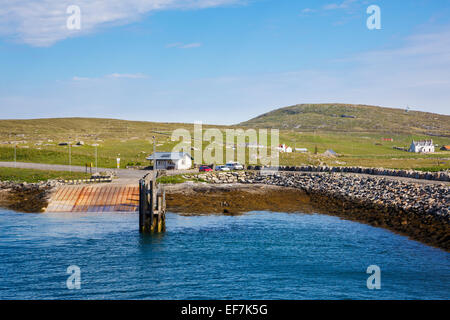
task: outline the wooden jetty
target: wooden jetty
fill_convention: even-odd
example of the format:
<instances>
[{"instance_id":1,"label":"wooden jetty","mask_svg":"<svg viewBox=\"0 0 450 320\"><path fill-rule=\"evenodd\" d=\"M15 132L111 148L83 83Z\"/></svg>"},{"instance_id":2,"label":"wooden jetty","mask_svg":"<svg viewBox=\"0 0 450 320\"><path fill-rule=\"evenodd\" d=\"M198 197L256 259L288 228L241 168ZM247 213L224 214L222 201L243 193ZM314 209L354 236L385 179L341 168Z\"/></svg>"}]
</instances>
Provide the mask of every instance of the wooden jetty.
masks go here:
<instances>
[{"instance_id":1,"label":"wooden jetty","mask_svg":"<svg viewBox=\"0 0 450 320\"><path fill-rule=\"evenodd\" d=\"M165 213L166 209L165 192L162 188L158 188L156 181L158 174L155 172L145 176L139 182L139 230L143 233L156 233L165 231Z\"/></svg>"},{"instance_id":2,"label":"wooden jetty","mask_svg":"<svg viewBox=\"0 0 450 320\"><path fill-rule=\"evenodd\" d=\"M139 231L145 233L153 233L165 231L165 215L166 207L164 190L156 184L157 172L152 172L140 179L138 185L134 184L110 184L78 185L68 185L60 186L53 194L50 199L46 212L94 212L98 213L107 212L139 212Z\"/></svg>"}]
</instances>

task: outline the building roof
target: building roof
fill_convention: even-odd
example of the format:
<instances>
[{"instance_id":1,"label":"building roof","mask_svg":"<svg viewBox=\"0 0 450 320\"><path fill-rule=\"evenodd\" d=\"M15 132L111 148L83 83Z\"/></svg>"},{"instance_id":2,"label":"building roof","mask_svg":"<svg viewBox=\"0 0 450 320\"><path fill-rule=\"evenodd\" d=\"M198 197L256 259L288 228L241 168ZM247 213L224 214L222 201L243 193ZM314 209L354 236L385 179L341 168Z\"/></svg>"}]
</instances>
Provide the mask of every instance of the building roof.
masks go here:
<instances>
[{"instance_id":1,"label":"building roof","mask_svg":"<svg viewBox=\"0 0 450 320\"><path fill-rule=\"evenodd\" d=\"M329 157L333 157L337 156L337 154L334 150L330 149L326 150L323 154L325 156Z\"/></svg>"},{"instance_id":2,"label":"building roof","mask_svg":"<svg viewBox=\"0 0 450 320\"><path fill-rule=\"evenodd\" d=\"M181 152L155 152L157 153L153 154L146 158L148 160L154 160L154 155L156 155L156 160L179 160L186 156L190 157L189 158L193 159L189 153Z\"/></svg>"},{"instance_id":3,"label":"building roof","mask_svg":"<svg viewBox=\"0 0 450 320\"><path fill-rule=\"evenodd\" d=\"M418 146L433 146L433 140L429 140L415 141L413 139L412 143L413 145Z\"/></svg>"}]
</instances>

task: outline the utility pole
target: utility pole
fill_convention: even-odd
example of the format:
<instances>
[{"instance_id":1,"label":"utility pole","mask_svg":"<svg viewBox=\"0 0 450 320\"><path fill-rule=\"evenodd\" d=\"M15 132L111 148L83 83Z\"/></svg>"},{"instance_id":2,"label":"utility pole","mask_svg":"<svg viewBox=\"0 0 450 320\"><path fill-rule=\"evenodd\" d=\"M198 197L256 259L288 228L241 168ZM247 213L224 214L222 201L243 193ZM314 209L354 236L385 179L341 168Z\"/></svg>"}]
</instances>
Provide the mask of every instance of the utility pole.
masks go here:
<instances>
[{"instance_id":1,"label":"utility pole","mask_svg":"<svg viewBox=\"0 0 450 320\"><path fill-rule=\"evenodd\" d=\"M98 152L97 147L100 145L96 143L91 145L94 146L95 150L95 173L99 172L98 171Z\"/></svg>"},{"instance_id":2,"label":"utility pole","mask_svg":"<svg viewBox=\"0 0 450 320\"><path fill-rule=\"evenodd\" d=\"M68 145L69 149L69 171L72 172L71 165L71 143L70 140Z\"/></svg>"}]
</instances>

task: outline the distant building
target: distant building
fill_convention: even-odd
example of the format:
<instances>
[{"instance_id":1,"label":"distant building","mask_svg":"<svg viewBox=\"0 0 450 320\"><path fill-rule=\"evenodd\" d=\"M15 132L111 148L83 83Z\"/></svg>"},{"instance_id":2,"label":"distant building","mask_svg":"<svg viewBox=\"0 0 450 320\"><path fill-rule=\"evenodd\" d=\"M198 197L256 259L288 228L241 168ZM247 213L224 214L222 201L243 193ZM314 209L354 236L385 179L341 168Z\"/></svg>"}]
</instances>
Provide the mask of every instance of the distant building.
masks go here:
<instances>
[{"instance_id":1,"label":"distant building","mask_svg":"<svg viewBox=\"0 0 450 320\"><path fill-rule=\"evenodd\" d=\"M295 148L295 152L305 153L309 151L308 150L307 148Z\"/></svg>"},{"instance_id":2,"label":"distant building","mask_svg":"<svg viewBox=\"0 0 450 320\"><path fill-rule=\"evenodd\" d=\"M329 157L336 157L337 155L338 154L334 151L335 150L329 149L325 151L323 155Z\"/></svg>"},{"instance_id":3,"label":"distant building","mask_svg":"<svg viewBox=\"0 0 450 320\"><path fill-rule=\"evenodd\" d=\"M157 169L162 169L169 170L174 169L178 170L189 169L192 167L192 161L193 159L190 154L183 152L156 152L156 154L153 154L146 158L148 160L152 160Z\"/></svg>"},{"instance_id":4,"label":"distant building","mask_svg":"<svg viewBox=\"0 0 450 320\"><path fill-rule=\"evenodd\" d=\"M291 147L287 146L284 144L280 144L278 148L278 151L282 152L291 153L293 152L291 151L293 151Z\"/></svg>"},{"instance_id":5,"label":"distant building","mask_svg":"<svg viewBox=\"0 0 450 320\"><path fill-rule=\"evenodd\" d=\"M384 141L388 141L392 142L393 140L393 138L385 138L381 139Z\"/></svg>"},{"instance_id":6,"label":"distant building","mask_svg":"<svg viewBox=\"0 0 450 320\"><path fill-rule=\"evenodd\" d=\"M421 153L430 153L435 152L435 148L432 140L415 141L413 140L410 147L408 151L410 152Z\"/></svg>"}]
</instances>

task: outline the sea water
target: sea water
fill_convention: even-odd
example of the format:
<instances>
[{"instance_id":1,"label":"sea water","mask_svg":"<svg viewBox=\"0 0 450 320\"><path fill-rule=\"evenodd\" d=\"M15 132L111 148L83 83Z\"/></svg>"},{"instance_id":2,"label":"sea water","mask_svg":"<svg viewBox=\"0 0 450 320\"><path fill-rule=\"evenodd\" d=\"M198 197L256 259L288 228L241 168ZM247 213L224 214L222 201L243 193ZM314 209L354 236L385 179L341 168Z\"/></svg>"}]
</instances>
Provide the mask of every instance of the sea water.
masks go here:
<instances>
[{"instance_id":1,"label":"sea water","mask_svg":"<svg viewBox=\"0 0 450 320\"><path fill-rule=\"evenodd\" d=\"M238 216L184 216L168 213L166 217L167 232L159 235L143 235L138 232L138 214L111 213L91 214L81 213L27 214L0 209L0 299L450 299L450 253L425 245L383 229L320 214L292 214L273 212L253 212ZM367 273L367 268L372 265L379 266L380 289L368 289L367 280L371 275ZM73 287L75 275L79 281L79 289ZM72 270L79 270L79 274L72 274Z\"/></svg>"}]
</instances>

